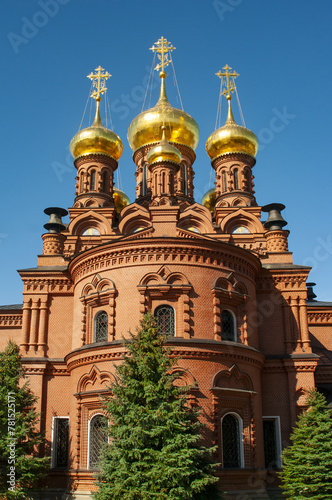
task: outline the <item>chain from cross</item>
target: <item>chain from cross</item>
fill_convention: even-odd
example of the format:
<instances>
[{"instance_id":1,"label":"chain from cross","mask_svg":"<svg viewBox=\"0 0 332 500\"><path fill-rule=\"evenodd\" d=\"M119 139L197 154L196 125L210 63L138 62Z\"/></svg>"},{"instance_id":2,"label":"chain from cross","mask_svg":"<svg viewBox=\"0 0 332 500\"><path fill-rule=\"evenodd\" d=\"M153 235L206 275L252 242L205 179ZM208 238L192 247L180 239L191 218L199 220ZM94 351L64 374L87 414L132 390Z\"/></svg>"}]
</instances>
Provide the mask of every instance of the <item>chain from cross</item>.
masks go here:
<instances>
[{"instance_id":1,"label":"chain from cross","mask_svg":"<svg viewBox=\"0 0 332 500\"><path fill-rule=\"evenodd\" d=\"M230 93L235 91L236 89L235 82L235 78L239 76L235 71L231 72L232 68L230 67L226 64L227 65L221 69L225 70L224 74L220 69L219 72L215 74L221 79L223 84L224 78L226 79L226 83L225 87L226 87L221 93L221 94L226 96L228 99L232 97ZM232 81L230 81L230 76L232 79Z\"/></svg>"},{"instance_id":2,"label":"chain from cross","mask_svg":"<svg viewBox=\"0 0 332 500\"><path fill-rule=\"evenodd\" d=\"M108 78L112 76L112 75L107 72L103 73L101 72L105 69L100 66L94 70L98 73L94 74L92 72L88 75L87 76L89 79L93 81L93 85L96 89L91 93L90 97L93 97L96 101L100 101L101 97L100 96L107 90L106 83L105 83Z\"/></svg>"},{"instance_id":3,"label":"chain from cross","mask_svg":"<svg viewBox=\"0 0 332 500\"><path fill-rule=\"evenodd\" d=\"M153 69L158 70L161 68L162 72L164 72L164 68L171 62L171 59L168 59L168 53L173 51L175 49L167 39L162 36L149 50L152 50L153 52L157 52L158 57L160 61L160 63Z\"/></svg>"}]
</instances>

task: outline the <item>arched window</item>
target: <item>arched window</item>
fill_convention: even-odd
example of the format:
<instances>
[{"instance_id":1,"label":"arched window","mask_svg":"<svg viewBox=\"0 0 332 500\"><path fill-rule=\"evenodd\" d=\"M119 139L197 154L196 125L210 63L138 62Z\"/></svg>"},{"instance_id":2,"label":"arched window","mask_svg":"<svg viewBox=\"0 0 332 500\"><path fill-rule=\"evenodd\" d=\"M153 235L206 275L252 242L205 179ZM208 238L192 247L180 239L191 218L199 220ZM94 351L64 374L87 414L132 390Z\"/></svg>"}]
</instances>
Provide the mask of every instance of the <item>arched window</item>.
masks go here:
<instances>
[{"instance_id":1,"label":"arched window","mask_svg":"<svg viewBox=\"0 0 332 500\"><path fill-rule=\"evenodd\" d=\"M107 341L108 337L108 316L106 312L104 311L100 311L95 315L94 324L94 341L97 342Z\"/></svg>"},{"instance_id":2,"label":"arched window","mask_svg":"<svg viewBox=\"0 0 332 500\"><path fill-rule=\"evenodd\" d=\"M108 190L108 177L107 172L104 172L102 178L102 189L105 194Z\"/></svg>"},{"instance_id":3,"label":"arched window","mask_svg":"<svg viewBox=\"0 0 332 500\"><path fill-rule=\"evenodd\" d=\"M108 442L108 423L107 418L103 415L98 414L93 417L90 421L89 432L89 454L88 469L94 469L98 468L98 464L100 459L101 452L103 444Z\"/></svg>"},{"instance_id":4,"label":"arched window","mask_svg":"<svg viewBox=\"0 0 332 500\"><path fill-rule=\"evenodd\" d=\"M242 447L242 423L241 419L233 414L228 414L223 417L222 422L222 464L223 468L239 468L243 466L243 462L242 458L243 454Z\"/></svg>"},{"instance_id":5,"label":"arched window","mask_svg":"<svg viewBox=\"0 0 332 500\"><path fill-rule=\"evenodd\" d=\"M238 171L236 168L234 171L234 189L237 190L239 189Z\"/></svg>"},{"instance_id":6,"label":"arched window","mask_svg":"<svg viewBox=\"0 0 332 500\"><path fill-rule=\"evenodd\" d=\"M226 310L223 310L222 313L221 317L222 329L222 340L235 341L236 341L235 319L233 315L230 311Z\"/></svg>"},{"instance_id":7,"label":"arched window","mask_svg":"<svg viewBox=\"0 0 332 500\"><path fill-rule=\"evenodd\" d=\"M175 319L174 310L172 306L166 305L160 305L155 309L154 314L157 324L160 329L160 333L164 335L175 335Z\"/></svg>"},{"instance_id":8,"label":"arched window","mask_svg":"<svg viewBox=\"0 0 332 500\"><path fill-rule=\"evenodd\" d=\"M227 190L227 175L225 171L223 171L222 174L223 188L223 192L226 192Z\"/></svg>"},{"instance_id":9,"label":"arched window","mask_svg":"<svg viewBox=\"0 0 332 500\"><path fill-rule=\"evenodd\" d=\"M187 176L187 169L186 165L182 165L182 175L183 181L182 179L183 185L183 194L186 195L188 194Z\"/></svg>"},{"instance_id":10,"label":"arched window","mask_svg":"<svg viewBox=\"0 0 332 500\"><path fill-rule=\"evenodd\" d=\"M96 190L95 189L96 173L95 171L91 171L90 184L90 191Z\"/></svg>"}]
</instances>

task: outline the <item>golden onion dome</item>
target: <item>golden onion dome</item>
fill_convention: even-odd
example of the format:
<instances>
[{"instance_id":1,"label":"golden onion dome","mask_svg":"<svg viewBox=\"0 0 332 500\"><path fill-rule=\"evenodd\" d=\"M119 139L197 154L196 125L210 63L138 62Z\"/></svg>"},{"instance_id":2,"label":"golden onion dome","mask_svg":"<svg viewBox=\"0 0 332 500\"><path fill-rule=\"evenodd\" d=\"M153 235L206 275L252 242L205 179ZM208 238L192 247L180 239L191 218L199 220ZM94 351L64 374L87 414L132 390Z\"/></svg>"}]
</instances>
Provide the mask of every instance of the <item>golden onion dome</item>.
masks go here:
<instances>
[{"instance_id":1,"label":"golden onion dome","mask_svg":"<svg viewBox=\"0 0 332 500\"><path fill-rule=\"evenodd\" d=\"M122 209L129 205L130 204L130 200L128 196L122 191L120 189L114 188L113 190L113 194L114 202L117 212L120 213Z\"/></svg>"},{"instance_id":2,"label":"golden onion dome","mask_svg":"<svg viewBox=\"0 0 332 500\"><path fill-rule=\"evenodd\" d=\"M230 101L230 96L227 96L228 100L228 114L226 122L224 126L218 129L211 134L206 143L206 149L208 154L212 160L224 154L231 153L243 153L255 157L258 150L258 140L255 134L245 127L240 126L235 122L232 111Z\"/></svg>"},{"instance_id":3,"label":"golden onion dome","mask_svg":"<svg viewBox=\"0 0 332 500\"><path fill-rule=\"evenodd\" d=\"M97 106L95 118L93 124L89 127L79 131L72 139L70 145L70 149L71 153L75 159L80 156L91 154L105 154L117 160L121 157L123 149L122 141L114 132L104 127L101 121L99 109L99 101L97 101Z\"/></svg>"},{"instance_id":4,"label":"golden onion dome","mask_svg":"<svg viewBox=\"0 0 332 500\"><path fill-rule=\"evenodd\" d=\"M159 144L152 147L149 151L147 155L147 160L149 164L160 162L168 161L173 163L180 164L182 156L179 150L174 146L167 141L166 136L166 127L162 125L162 138Z\"/></svg>"},{"instance_id":5,"label":"golden onion dome","mask_svg":"<svg viewBox=\"0 0 332 500\"><path fill-rule=\"evenodd\" d=\"M204 206L209 209L210 212L213 213L216 201L216 192L214 187L206 192L202 198L201 203Z\"/></svg>"},{"instance_id":6,"label":"golden onion dome","mask_svg":"<svg viewBox=\"0 0 332 500\"><path fill-rule=\"evenodd\" d=\"M195 150L199 141L199 127L195 120L188 114L181 110L172 107L168 100L165 87L165 81L166 73L162 70L159 75L161 79L161 87L159 100L155 106L139 114L131 123L128 130L128 141L132 150L135 151L145 145L157 142L162 134L162 126L167 125L167 138L170 142L187 146Z\"/></svg>"}]
</instances>

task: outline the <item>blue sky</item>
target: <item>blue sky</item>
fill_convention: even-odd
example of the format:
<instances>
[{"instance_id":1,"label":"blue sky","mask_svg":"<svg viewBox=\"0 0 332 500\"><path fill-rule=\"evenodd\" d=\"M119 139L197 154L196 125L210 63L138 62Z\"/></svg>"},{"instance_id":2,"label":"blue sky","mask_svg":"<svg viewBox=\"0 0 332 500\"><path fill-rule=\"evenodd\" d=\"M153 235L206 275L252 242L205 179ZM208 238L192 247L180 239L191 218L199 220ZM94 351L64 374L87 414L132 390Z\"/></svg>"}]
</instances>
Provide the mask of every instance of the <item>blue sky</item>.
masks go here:
<instances>
[{"instance_id":1,"label":"blue sky","mask_svg":"<svg viewBox=\"0 0 332 500\"><path fill-rule=\"evenodd\" d=\"M0 21L2 76L1 81L2 151L0 195L1 213L0 239L1 275L0 304L21 303L22 285L16 269L37 266L37 255L41 253L43 225L48 221L43 209L50 206L71 207L75 191L75 174L68 146L79 127L91 84L85 76L100 65L113 75L108 82L108 97L112 112L113 129L122 139L124 151L119 164L123 188L133 202L135 197L135 167L126 136L130 122L142 109L144 89L153 57L149 47L163 35L176 47L173 59L184 108L199 124L201 137L194 166L197 202L209 187L211 166L204 144L215 127L220 80L214 74L227 63L241 75L236 82L247 127L255 132L261 144L254 170L257 202L260 206L274 201L287 205L283 215L288 222L290 250L294 252L294 263L313 266L310 279L318 284L315 290L319 300L332 300L331 274L332 269L331 176L331 91L332 3L328 0L213 0L126 1L114 0L14 0L1 3ZM173 81L169 76L166 84L171 105L180 107ZM156 87L152 93L151 106L157 101L158 91ZM237 107L234 102L234 117L240 123ZM88 126L89 111L82 126Z\"/></svg>"}]
</instances>

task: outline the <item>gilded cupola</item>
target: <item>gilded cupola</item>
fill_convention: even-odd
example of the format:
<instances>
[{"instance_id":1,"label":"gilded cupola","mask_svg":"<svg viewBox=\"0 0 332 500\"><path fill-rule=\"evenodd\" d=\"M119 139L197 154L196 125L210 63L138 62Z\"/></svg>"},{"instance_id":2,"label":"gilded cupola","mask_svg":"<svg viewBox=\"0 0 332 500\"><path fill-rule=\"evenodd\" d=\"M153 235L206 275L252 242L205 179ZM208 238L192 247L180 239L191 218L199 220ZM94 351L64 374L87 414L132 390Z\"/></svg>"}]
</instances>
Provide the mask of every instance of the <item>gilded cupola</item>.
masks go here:
<instances>
[{"instance_id":1,"label":"gilded cupola","mask_svg":"<svg viewBox=\"0 0 332 500\"><path fill-rule=\"evenodd\" d=\"M147 155L147 160L149 164L157 162L170 162L180 164L181 160L181 153L176 147L169 143L166 137L166 127L162 125L162 136L161 141L150 149Z\"/></svg>"},{"instance_id":2,"label":"gilded cupola","mask_svg":"<svg viewBox=\"0 0 332 500\"><path fill-rule=\"evenodd\" d=\"M91 97L94 97L96 101L96 111L94 121L90 127L81 130L72 138L70 145L70 150L75 160L79 157L91 154L103 154L111 157L118 161L122 154L123 148L121 139L112 131L104 127L101 121L99 106L102 93L106 91L105 80L111 76L108 72L102 73L103 69L99 66L96 70L97 74L95 75L91 74L87 77L95 80L97 88L92 92Z\"/></svg>"},{"instance_id":3,"label":"gilded cupola","mask_svg":"<svg viewBox=\"0 0 332 500\"><path fill-rule=\"evenodd\" d=\"M166 73L163 69L169 64L168 53L175 49L163 36L151 49L156 52L161 62L156 67L157 70L161 69L159 75L161 80L160 95L157 104L153 107L139 114L131 123L128 130L128 141L131 148L134 151L146 145L157 143L162 135L162 128L165 124L167 128L167 139L172 143L183 145L195 150L199 141L199 128L195 120L187 113L171 106L167 97L165 83Z\"/></svg>"},{"instance_id":4,"label":"gilded cupola","mask_svg":"<svg viewBox=\"0 0 332 500\"><path fill-rule=\"evenodd\" d=\"M220 78L225 78L226 80L225 89L220 93L226 96L228 103L228 113L225 125L214 131L207 140L206 145L206 150L212 161L213 160L225 154L232 153L240 153L249 155L255 157L258 150L258 141L256 135L247 128L237 124L234 119L231 106L231 92L236 89L234 82L234 78L239 75L236 72L230 73L231 68L227 65L222 69L226 70L223 74L220 70L217 74ZM233 78L233 85L230 81L230 78Z\"/></svg>"}]
</instances>

